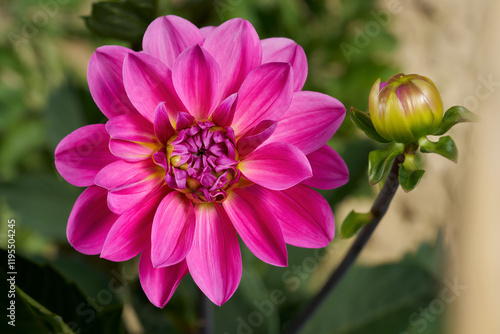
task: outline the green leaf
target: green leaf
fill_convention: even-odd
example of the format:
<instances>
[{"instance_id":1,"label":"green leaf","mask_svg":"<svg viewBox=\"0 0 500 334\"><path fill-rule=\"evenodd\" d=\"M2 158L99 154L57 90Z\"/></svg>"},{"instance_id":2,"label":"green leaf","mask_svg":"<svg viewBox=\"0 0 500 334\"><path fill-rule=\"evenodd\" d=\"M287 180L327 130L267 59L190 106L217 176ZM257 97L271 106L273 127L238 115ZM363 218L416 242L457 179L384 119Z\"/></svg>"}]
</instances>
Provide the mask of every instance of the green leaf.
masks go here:
<instances>
[{"instance_id":1,"label":"green leaf","mask_svg":"<svg viewBox=\"0 0 500 334\"><path fill-rule=\"evenodd\" d=\"M369 114L351 107L350 111L349 116L352 122L370 138L377 141L383 143L387 143L391 141L384 138L378 134L374 127Z\"/></svg>"},{"instance_id":2,"label":"green leaf","mask_svg":"<svg viewBox=\"0 0 500 334\"><path fill-rule=\"evenodd\" d=\"M64 181L58 181L57 176L41 174L43 175L26 175L13 182L1 185L0 191L0 195L19 218L20 223L27 227L38 232L44 236L57 241L66 242L66 226L70 212L78 196L80 190L68 184Z\"/></svg>"},{"instance_id":3,"label":"green leaf","mask_svg":"<svg viewBox=\"0 0 500 334\"><path fill-rule=\"evenodd\" d=\"M458 159L458 150L453 140L450 136L445 136L440 138L439 138L438 142L432 142L424 137L419 139L419 143L421 152L426 153L435 153L441 155L446 158L456 163Z\"/></svg>"},{"instance_id":4,"label":"green leaf","mask_svg":"<svg viewBox=\"0 0 500 334\"><path fill-rule=\"evenodd\" d=\"M423 176L425 171L418 169L414 161L415 157L414 155L405 155L405 161L399 164L399 176L398 174L400 184L404 191L408 192L414 189L418 184Z\"/></svg>"},{"instance_id":5,"label":"green leaf","mask_svg":"<svg viewBox=\"0 0 500 334\"><path fill-rule=\"evenodd\" d=\"M192 301L193 305L197 301L194 289L192 294L186 295L186 282L189 278L185 277L173 295L172 298L164 309L160 309L153 305L148 299L138 281L134 281L131 285L131 301L138 318L144 329L144 333L164 333L179 334L183 332L175 327L175 322L187 326L185 313L180 317L171 314L171 312L183 312L191 310L196 310L196 306L192 305L186 306ZM178 297L181 293L182 298Z\"/></svg>"},{"instance_id":6,"label":"green leaf","mask_svg":"<svg viewBox=\"0 0 500 334\"><path fill-rule=\"evenodd\" d=\"M372 221L373 217L370 213L356 213L355 211L351 211L342 224L341 231L341 237L345 239L349 238L356 234L361 228L368 224Z\"/></svg>"},{"instance_id":7,"label":"green leaf","mask_svg":"<svg viewBox=\"0 0 500 334\"><path fill-rule=\"evenodd\" d=\"M52 152L64 137L73 131L85 125L84 114L81 106L81 102L78 97L76 88L72 82L68 81L52 92L50 96L44 113L48 139Z\"/></svg>"},{"instance_id":8,"label":"green leaf","mask_svg":"<svg viewBox=\"0 0 500 334\"><path fill-rule=\"evenodd\" d=\"M40 317L47 324L57 333L68 334L76 334L68 326L59 315L55 314L36 301L28 295L22 290L18 287L16 287L16 294L28 304L38 317Z\"/></svg>"},{"instance_id":9,"label":"green leaf","mask_svg":"<svg viewBox=\"0 0 500 334\"><path fill-rule=\"evenodd\" d=\"M464 107L460 106L453 106L445 112L442 122L438 128L434 131L433 135L441 135L447 132L450 128L459 123L466 122L473 122L478 120L478 116L474 114Z\"/></svg>"},{"instance_id":10,"label":"green leaf","mask_svg":"<svg viewBox=\"0 0 500 334\"><path fill-rule=\"evenodd\" d=\"M16 297L15 302L15 318L7 315L11 312L6 310L7 316L6 320L0 323L0 333L50 333L49 327L36 313L25 299ZM0 288L4 291L9 291L10 286L3 273L0 273ZM10 307L10 301L7 299L8 306ZM15 323L11 321L15 319ZM10 326L8 322L11 322ZM15 327L12 325L15 324Z\"/></svg>"},{"instance_id":11,"label":"green leaf","mask_svg":"<svg viewBox=\"0 0 500 334\"><path fill-rule=\"evenodd\" d=\"M341 334L377 334L400 333L410 327L410 317L434 300L440 289L440 281L412 260L413 255L404 259L399 263L388 264L372 267L355 267L348 271L345 277L326 299L323 304L305 325L300 333L328 334L332 333Z\"/></svg>"},{"instance_id":12,"label":"green leaf","mask_svg":"<svg viewBox=\"0 0 500 334\"><path fill-rule=\"evenodd\" d=\"M113 294L109 289L102 289L97 295L86 297L74 284L70 283L49 265L39 265L21 256L16 251L15 274L16 300L24 300L21 318L36 323L49 329L35 333L46 333L53 332L57 333L106 334L123 333L123 325L121 321L122 306L107 307L111 301ZM6 261L0 267L0 280L6 281L9 271L6 267ZM0 256L7 259L7 250L0 250Z\"/></svg>"},{"instance_id":13,"label":"green leaf","mask_svg":"<svg viewBox=\"0 0 500 334\"><path fill-rule=\"evenodd\" d=\"M403 153L404 149L404 145L399 143L394 143L386 148L378 150L373 151L369 153L369 167L368 165L369 181L372 186L377 183L381 180L383 176L385 171L390 168L395 158L399 155Z\"/></svg>"},{"instance_id":14,"label":"green leaf","mask_svg":"<svg viewBox=\"0 0 500 334\"><path fill-rule=\"evenodd\" d=\"M436 237L433 243L428 242L422 243L414 254L408 255L410 254L405 255L408 261L414 263L419 266L430 274L438 280L442 280L445 274L442 269L442 260L445 255L443 238L443 234L440 228Z\"/></svg>"},{"instance_id":15,"label":"green leaf","mask_svg":"<svg viewBox=\"0 0 500 334\"><path fill-rule=\"evenodd\" d=\"M115 38L131 42L134 45L140 45L145 31L148 26L156 17L157 0L126 0L118 2L108 2L104 1L94 3L92 7L92 12L90 16L84 17L85 22L89 30L101 36Z\"/></svg>"},{"instance_id":16,"label":"green leaf","mask_svg":"<svg viewBox=\"0 0 500 334\"><path fill-rule=\"evenodd\" d=\"M283 290L283 281L280 279L280 293L275 296L273 290L268 289L269 280L265 280L263 276L263 272L258 270L259 268L254 265L246 267L242 274L241 281L239 287L231 298L225 303L223 307L215 307L214 310L215 333L225 333L246 332L279 333L279 311L282 306L281 302L286 300L285 294ZM254 262L254 256L247 250L242 250L243 261L249 259L251 260L245 263ZM251 316L257 313L262 314L262 321ZM257 327L255 320L259 321ZM281 279L281 275L276 275Z\"/></svg>"},{"instance_id":17,"label":"green leaf","mask_svg":"<svg viewBox=\"0 0 500 334\"><path fill-rule=\"evenodd\" d=\"M0 181L7 181L15 178L19 172L19 165L22 160L34 155L33 153L39 151L45 144L46 139L44 131L43 123L35 119L26 119L26 120L9 129L0 139Z\"/></svg>"}]
</instances>

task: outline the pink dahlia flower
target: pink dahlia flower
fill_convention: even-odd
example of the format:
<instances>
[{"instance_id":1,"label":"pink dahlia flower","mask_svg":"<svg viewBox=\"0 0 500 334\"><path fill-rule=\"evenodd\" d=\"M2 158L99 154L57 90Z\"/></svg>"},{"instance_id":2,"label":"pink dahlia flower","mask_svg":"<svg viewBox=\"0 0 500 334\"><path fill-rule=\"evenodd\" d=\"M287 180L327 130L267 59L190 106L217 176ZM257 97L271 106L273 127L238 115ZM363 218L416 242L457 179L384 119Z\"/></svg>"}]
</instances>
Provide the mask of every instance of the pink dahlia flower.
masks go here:
<instances>
[{"instance_id":1,"label":"pink dahlia flower","mask_svg":"<svg viewBox=\"0 0 500 334\"><path fill-rule=\"evenodd\" d=\"M345 184L348 178L346 165L337 153L326 144L345 117L345 107L337 100L321 93L301 91L307 75L307 61L303 49L293 41L285 38L260 39L252 25L243 19L233 19L217 27L198 28L188 21L176 16L165 16L152 21L144 36L142 53L118 46L104 46L97 49L88 64L88 83L95 102L109 120L104 124L89 125L76 130L61 141L55 152L55 163L60 174L71 184L87 188L77 200L69 217L67 235L72 247L85 254L95 254L112 261L126 261L140 254L139 277L144 291L154 305L162 307L167 303L182 278L189 272L200 289L218 306L231 297L240 282L242 266L238 235L249 249L262 261L278 266L287 266L286 243L296 246L313 248L327 246L334 237L334 218L328 202L312 188L329 189Z\"/></svg>"}]
</instances>

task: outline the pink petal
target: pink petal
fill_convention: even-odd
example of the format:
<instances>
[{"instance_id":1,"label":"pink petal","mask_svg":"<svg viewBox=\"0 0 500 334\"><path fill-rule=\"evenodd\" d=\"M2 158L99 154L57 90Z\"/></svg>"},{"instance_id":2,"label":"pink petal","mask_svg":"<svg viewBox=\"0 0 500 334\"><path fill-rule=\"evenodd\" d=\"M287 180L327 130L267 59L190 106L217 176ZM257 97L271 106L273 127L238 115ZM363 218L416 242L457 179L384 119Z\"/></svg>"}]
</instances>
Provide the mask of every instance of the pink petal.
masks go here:
<instances>
[{"instance_id":1,"label":"pink petal","mask_svg":"<svg viewBox=\"0 0 500 334\"><path fill-rule=\"evenodd\" d=\"M319 248L327 246L333 239L335 234L335 223L333 213L331 208L327 201L317 192L305 185L298 185L283 191L275 191L269 190L257 185L244 188L267 203L277 217L283 233L285 242L294 246L310 248Z\"/></svg>"},{"instance_id":2,"label":"pink petal","mask_svg":"<svg viewBox=\"0 0 500 334\"><path fill-rule=\"evenodd\" d=\"M168 267L158 268L154 268L152 265L149 246L141 254L139 266L139 276L141 285L146 295L152 304L160 308L164 307L170 299L182 279L188 272L186 261L182 261L177 264Z\"/></svg>"},{"instance_id":3,"label":"pink petal","mask_svg":"<svg viewBox=\"0 0 500 334\"><path fill-rule=\"evenodd\" d=\"M247 21L239 18L235 18L224 23L214 29L204 42L203 46L215 59L221 67L222 77L222 96L225 97L237 92L248 73L253 69L261 64L262 54L259 37L253 26Z\"/></svg>"},{"instance_id":4,"label":"pink petal","mask_svg":"<svg viewBox=\"0 0 500 334\"><path fill-rule=\"evenodd\" d=\"M168 67L159 60L144 53L130 53L125 57L123 71L123 77L125 89L132 103L139 112L141 114L152 123L154 122L154 113L157 106L160 102L164 102L169 114L175 114L180 110L186 110L176 93L172 81L172 73Z\"/></svg>"},{"instance_id":5,"label":"pink petal","mask_svg":"<svg viewBox=\"0 0 500 334\"><path fill-rule=\"evenodd\" d=\"M193 24L187 20L177 16L169 15L168 16L160 17L154 20L148 27L143 38L143 49L145 53L151 55L160 60L169 68L171 69L177 57L188 47L197 44L202 43L204 38L199 29Z\"/></svg>"},{"instance_id":6,"label":"pink petal","mask_svg":"<svg viewBox=\"0 0 500 334\"><path fill-rule=\"evenodd\" d=\"M96 185L108 189L108 206L113 213L121 214L144 200L149 194L163 183L165 174L165 170L161 167L155 164L151 159L138 162L128 162L120 160L110 164L103 168L97 175L95 179Z\"/></svg>"},{"instance_id":7,"label":"pink petal","mask_svg":"<svg viewBox=\"0 0 500 334\"><path fill-rule=\"evenodd\" d=\"M195 215L191 201L187 199L185 195L179 192L175 191L170 193L163 199L158 208L155 215L152 228L151 249L152 262L154 267L163 267L172 265L181 261L185 258L191 247L195 226Z\"/></svg>"},{"instance_id":8,"label":"pink petal","mask_svg":"<svg viewBox=\"0 0 500 334\"><path fill-rule=\"evenodd\" d=\"M192 125L192 124L195 120L193 116L190 114L186 112L179 111L177 115L177 118L175 124L175 129L178 131L186 128Z\"/></svg>"},{"instance_id":9,"label":"pink petal","mask_svg":"<svg viewBox=\"0 0 500 334\"><path fill-rule=\"evenodd\" d=\"M303 183L309 186L320 189L333 189L341 186L347 183L349 179L349 171L344 161L336 151L327 145L307 155L309 161L313 172L313 177Z\"/></svg>"},{"instance_id":10,"label":"pink petal","mask_svg":"<svg viewBox=\"0 0 500 334\"><path fill-rule=\"evenodd\" d=\"M242 266L240 250L237 235L227 215L219 204L206 203L208 204L199 204L195 206L196 218L196 229L192 247L187 256L188 267L193 279L203 292L211 301L220 306L230 298L238 287L242 273Z\"/></svg>"},{"instance_id":11,"label":"pink petal","mask_svg":"<svg viewBox=\"0 0 500 334\"><path fill-rule=\"evenodd\" d=\"M99 47L91 57L89 61L87 73L90 92L95 102L103 114L110 119L116 116L137 112L127 96L123 83L122 69L125 56L133 50L118 46L105 46Z\"/></svg>"},{"instance_id":12,"label":"pink petal","mask_svg":"<svg viewBox=\"0 0 500 334\"><path fill-rule=\"evenodd\" d=\"M236 92L225 99L214 111L211 116L213 122L219 126L223 127L228 126L232 123L234 115L234 110L236 105L235 103L238 96Z\"/></svg>"},{"instance_id":13,"label":"pink petal","mask_svg":"<svg viewBox=\"0 0 500 334\"><path fill-rule=\"evenodd\" d=\"M66 181L76 186L89 186L94 184L94 179L99 170L108 164L117 160L115 156L109 151L109 136L103 124L96 124L82 127L74 131L61 140L55 151L55 165L58 171Z\"/></svg>"},{"instance_id":14,"label":"pink petal","mask_svg":"<svg viewBox=\"0 0 500 334\"><path fill-rule=\"evenodd\" d=\"M142 202L121 215L110 230L107 236L101 253L101 257L112 261L125 261L134 257L144 250L145 246L150 245L151 233L151 228L154 216L158 206L161 201L166 194L166 187L161 187L149 196Z\"/></svg>"},{"instance_id":15,"label":"pink petal","mask_svg":"<svg viewBox=\"0 0 500 334\"><path fill-rule=\"evenodd\" d=\"M237 145L238 152L240 157L244 157L252 152L269 138L275 130L277 126L277 121L265 120L258 124L255 128L247 132L243 137L238 140Z\"/></svg>"},{"instance_id":16,"label":"pink petal","mask_svg":"<svg viewBox=\"0 0 500 334\"><path fill-rule=\"evenodd\" d=\"M234 120L232 126L237 136L244 133L255 126L261 121L266 119L271 120L276 120L284 114L288 108L292 99L293 87L293 72L289 64L281 63L269 63L260 66L251 71L246 78L238 92L238 98L234 115Z\"/></svg>"},{"instance_id":17,"label":"pink petal","mask_svg":"<svg viewBox=\"0 0 500 334\"><path fill-rule=\"evenodd\" d=\"M67 236L69 242L78 252L89 255L95 255L101 252L105 239L111 227L119 216L112 213L108 208L106 204L106 198L107 192L105 189L95 186L90 186L77 199L69 217L67 228Z\"/></svg>"},{"instance_id":18,"label":"pink petal","mask_svg":"<svg viewBox=\"0 0 500 334\"><path fill-rule=\"evenodd\" d=\"M275 142L286 142L292 144L301 149L306 155L322 147L335 133L345 117L345 107L336 99L327 95L315 92L302 91L304 92L294 93L291 105L288 110L278 121L278 126L276 130L266 143Z\"/></svg>"},{"instance_id":19,"label":"pink petal","mask_svg":"<svg viewBox=\"0 0 500 334\"><path fill-rule=\"evenodd\" d=\"M261 40L262 52L262 63L277 62L281 62L290 63L292 67L294 75L294 90L296 92L301 90L306 80L308 71L308 67L306 55L302 47L289 38L269 38L267 39Z\"/></svg>"},{"instance_id":20,"label":"pink petal","mask_svg":"<svg viewBox=\"0 0 500 334\"><path fill-rule=\"evenodd\" d=\"M154 132L154 126L140 115L122 115L109 120L106 124L106 129L111 137L109 144L109 148L115 156L128 161L137 161L144 160L151 157L154 152L161 146L156 139Z\"/></svg>"},{"instance_id":21,"label":"pink petal","mask_svg":"<svg viewBox=\"0 0 500 334\"><path fill-rule=\"evenodd\" d=\"M159 142L165 145L170 138L176 133L173 127L169 116L170 116L168 112L168 108L166 107L164 101L157 106L155 113L154 120L154 129L155 135Z\"/></svg>"},{"instance_id":22,"label":"pink petal","mask_svg":"<svg viewBox=\"0 0 500 334\"><path fill-rule=\"evenodd\" d=\"M206 119L210 113L214 110L220 100L220 70L218 64L210 54L198 45L194 45L183 52L178 58L173 66L172 75L174 85L177 93L191 115L200 120Z\"/></svg>"},{"instance_id":23,"label":"pink petal","mask_svg":"<svg viewBox=\"0 0 500 334\"><path fill-rule=\"evenodd\" d=\"M241 238L253 254L263 261L276 266L287 266L287 253L282 231L274 214L263 200L242 188L232 191L225 200L222 205Z\"/></svg>"},{"instance_id":24,"label":"pink petal","mask_svg":"<svg viewBox=\"0 0 500 334\"><path fill-rule=\"evenodd\" d=\"M297 148L291 144L283 143L273 143L260 147L240 162L239 168L245 177L254 182L269 189L277 190L281 190L289 188L311 177L312 173L311 167L305 155Z\"/></svg>"},{"instance_id":25,"label":"pink petal","mask_svg":"<svg viewBox=\"0 0 500 334\"><path fill-rule=\"evenodd\" d=\"M206 26L199 29L201 33L205 39L213 32L216 27L214 26Z\"/></svg>"}]
</instances>

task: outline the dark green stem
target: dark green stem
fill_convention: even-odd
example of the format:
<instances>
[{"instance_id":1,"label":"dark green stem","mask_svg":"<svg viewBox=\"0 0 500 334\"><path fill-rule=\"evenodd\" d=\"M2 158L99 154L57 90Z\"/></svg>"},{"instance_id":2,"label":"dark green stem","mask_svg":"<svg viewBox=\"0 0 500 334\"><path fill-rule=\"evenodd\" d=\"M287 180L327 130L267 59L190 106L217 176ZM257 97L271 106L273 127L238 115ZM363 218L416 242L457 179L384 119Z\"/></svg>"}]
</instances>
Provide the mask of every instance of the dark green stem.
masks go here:
<instances>
[{"instance_id":1,"label":"dark green stem","mask_svg":"<svg viewBox=\"0 0 500 334\"><path fill-rule=\"evenodd\" d=\"M400 155L394 161L386 181L382 189L376 199L370 211L373 217L370 223L361 230L353 244L340 264L330 277L319 293L313 298L307 306L290 324L283 333L288 334L298 333L303 327L314 313L317 310L338 284L355 261L362 250L373 233L378 224L385 214L399 186L398 176L399 166L404 160L404 155Z\"/></svg>"}]
</instances>

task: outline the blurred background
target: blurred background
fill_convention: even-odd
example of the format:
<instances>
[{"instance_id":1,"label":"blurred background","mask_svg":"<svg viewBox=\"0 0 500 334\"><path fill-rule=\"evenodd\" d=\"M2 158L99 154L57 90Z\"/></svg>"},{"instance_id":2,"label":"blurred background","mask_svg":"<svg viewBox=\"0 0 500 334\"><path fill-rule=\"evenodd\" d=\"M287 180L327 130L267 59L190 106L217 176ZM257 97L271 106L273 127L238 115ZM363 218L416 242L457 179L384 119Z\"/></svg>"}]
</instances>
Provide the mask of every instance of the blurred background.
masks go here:
<instances>
[{"instance_id":1,"label":"blurred background","mask_svg":"<svg viewBox=\"0 0 500 334\"><path fill-rule=\"evenodd\" d=\"M144 29L157 15L178 14L199 26L218 25L231 18L241 17L251 21L261 38L285 36L302 45L308 57L309 75L304 89L326 93L342 101L346 107L367 110L368 94L376 78L387 79L397 72L416 73L429 77L439 89L446 109L454 105L463 105L480 116L482 122L455 126L449 133L456 141L460 154L458 165L436 155L424 156L426 175L415 191L407 194L399 190L387 214L353 268L301 333L380 334L500 333L500 221L498 211L500 203L499 158L500 89L500 3L493 0L441 0L317 0L215 0L131 1L96 3L85 0L5 0L0 3L0 218L1 276L7 272L8 221L15 219L17 283L23 294L17 296L16 328L8 327L2 314L1 333L196 333L198 290L188 274L163 311L149 304L137 280L137 259L122 263L113 263L95 256L84 256L70 247L65 234L67 220L73 204L83 189L71 186L58 175L53 162L53 151L62 138L82 125L106 122L91 98L86 81L87 62L98 45L117 44L139 49ZM276 268L260 262L243 246L243 279L234 296L221 307L212 306L215 333L280 333L328 278L353 241L336 238L326 250L310 250L289 246L289 268ZM350 183L336 190L322 192L334 211L338 227L351 209L367 212L380 188L367 185L367 152L383 147L367 139L347 119L329 144L341 154L350 168ZM1 288L9 289L3 277Z\"/></svg>"}]
</instances>

